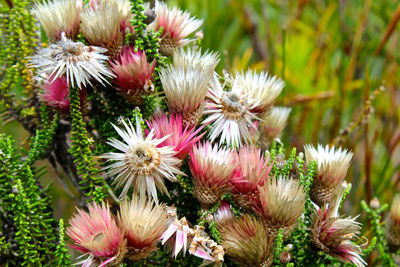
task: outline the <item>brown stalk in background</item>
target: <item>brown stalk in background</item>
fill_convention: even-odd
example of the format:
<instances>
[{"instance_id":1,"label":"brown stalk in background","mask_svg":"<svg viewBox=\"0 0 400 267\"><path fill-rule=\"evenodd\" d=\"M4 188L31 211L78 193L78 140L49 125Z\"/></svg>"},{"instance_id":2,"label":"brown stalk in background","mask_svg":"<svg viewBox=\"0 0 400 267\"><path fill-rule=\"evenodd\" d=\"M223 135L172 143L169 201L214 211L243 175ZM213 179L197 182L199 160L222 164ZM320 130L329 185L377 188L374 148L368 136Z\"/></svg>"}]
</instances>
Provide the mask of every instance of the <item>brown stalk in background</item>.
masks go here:
<instances>
[{"instance_id":1,"label":"brown stalk in background","mask_svg":"<svg viewBox=\"0 0 400 267\"><path fill-rule=\"evenodd\" d=\"M391 20L388 25L384 34L376 50L375 51L374 56L376 56L380 53L387 41L390 37L394 31L398 22L400 18L400 2L396 10L393 15Z\"/></svg>"}]
</instances>

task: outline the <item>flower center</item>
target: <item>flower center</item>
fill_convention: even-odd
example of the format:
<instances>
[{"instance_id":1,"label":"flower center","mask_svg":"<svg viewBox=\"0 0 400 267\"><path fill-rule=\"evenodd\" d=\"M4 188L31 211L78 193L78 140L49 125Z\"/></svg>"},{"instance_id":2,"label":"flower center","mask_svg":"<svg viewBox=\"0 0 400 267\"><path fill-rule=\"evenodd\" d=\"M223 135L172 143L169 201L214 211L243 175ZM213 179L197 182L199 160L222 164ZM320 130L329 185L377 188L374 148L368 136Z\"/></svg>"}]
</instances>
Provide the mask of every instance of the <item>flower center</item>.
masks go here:
<instances>
[{"instance_id":1,"label":"flower center","mask_svg":"<svg viewBox=\"0 0 400 267\"><path fill-rule=\"evenodd\" d=\"M153 173L156 168L160 165L160 153L156 147L152 144L146 143L147 142L142 142L133 147L130 148L129 152L126 157L126 161L129 168L136 171L137 173L147 175Z\"/></svg>"},{"instance_id":2,"label":"flower center","mask_svg":"<svg viewBox=\"0 0 400 267\"><path fill-rule=\"evenodd\" d=\"M244 114L246 110L246 101L242 98L239 97L236 93L232 92L226 92L222 97L221 101L222 107L222 111L225 117L232 120L239 120Z\"/></svg>"}]
</instances>

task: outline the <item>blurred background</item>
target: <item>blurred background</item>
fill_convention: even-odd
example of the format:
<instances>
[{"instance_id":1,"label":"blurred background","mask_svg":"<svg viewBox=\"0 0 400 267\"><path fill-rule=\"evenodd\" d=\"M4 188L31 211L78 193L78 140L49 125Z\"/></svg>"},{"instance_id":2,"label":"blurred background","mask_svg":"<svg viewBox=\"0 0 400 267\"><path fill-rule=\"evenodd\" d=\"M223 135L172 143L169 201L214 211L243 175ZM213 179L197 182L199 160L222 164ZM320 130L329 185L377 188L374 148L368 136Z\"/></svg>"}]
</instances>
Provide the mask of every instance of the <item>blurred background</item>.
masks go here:
<instances>
[{"instance_id":1,"label":"blurred background","mask_svg":"<svg viewBox=\"0 0 400 267\"><path fill-rule=\"evenodd\" d=\"M332 1L312 0L267 0L263 1L249 0L204 0L200 1L182 0L166 1L189 12L198 18L204 19L202 47L219 52L221 59L218 69L220 74L224 68L229 71L253 69L267 71L282 78L286 83L284 91L276 104L293 107L288 125L284 132L282 139L288 152L295 146L301 152L305 143L319 144L338 144L354 151L354 159L346 180L352 183L353 188L346 200L343 211L350 215L356 215L361 213L359 202L364 199L369 201L376 196L381 203L390 202L393 195L400 187L400 134L399 119L400 115L399 70L400 51L399 40L400 3L394 0L338 0ZM42 178L44 184L54 183L50 190L57 218L69 218L74 210L75 203L64 191L49 168L48 174ZM0 127L0 131L11 134L17 139L17 145L24 147L28 136L15 122ZM39 165L47 164L43 160Z\"/></svg>"}]
</instances>

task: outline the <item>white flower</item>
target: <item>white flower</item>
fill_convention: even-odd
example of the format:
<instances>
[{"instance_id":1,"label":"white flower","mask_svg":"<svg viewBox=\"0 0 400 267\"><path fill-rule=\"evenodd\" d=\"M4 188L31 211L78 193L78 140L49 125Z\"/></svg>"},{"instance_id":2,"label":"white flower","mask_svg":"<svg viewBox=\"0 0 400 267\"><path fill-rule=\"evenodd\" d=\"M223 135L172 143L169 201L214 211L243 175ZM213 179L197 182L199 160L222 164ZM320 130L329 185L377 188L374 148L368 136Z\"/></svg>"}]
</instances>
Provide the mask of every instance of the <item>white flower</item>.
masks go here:
<instances>
[{"instance_id":1,"label":"white flower","mask_svg":"<svg viewBox=\"0 0 400 267\"><path fill-rule=\"evenodd\" d=\"M287 123L291 109L292 108L282 107L273 107L268 111L262 119L263 119L261 130L262 134L263 134L272 139L277 138L279 138L282 131L285 127Z\"/></svg>"},{"instance_id":2,"label":"white flower","mask_svg":"<svg viewBox=\"0 0 400 267\"><path fill-rule=\"evenodd\" d=\"M213 141L220 135L220 144L225 143L229 146L233 145L240 146L242 143L242 139L247 145L249 142L251 137L249 131L249 127L253 127L253 120L257 120L259 118L250 110L255 107L249 101L248 94L244 93L236 87L232 87L232 91L224 91L223 88L225 86L220 83L217 76L215 75L207 96L211 101L206 103L204 114L209 114L209 117L202 123L204 124L213 123L209 136L209 140Z\"/></svg>"},{"instance_id":3,"label":"white flower","mask_svg":"<svg viewBox=\"0 0 400 267\"><path fill-rule=\"evenodd\" d=\"M263 72L257 73L249 69L246 73L240 72L242 73L236 72L232 87L236 90L241 91L248 94L249 100L254 106L253 111L257 113L264 113L270 107L281 92L284 86L284 82L280 79L275 76L270 76L267 72Z\"/></svg>"},{"instance_id":4,"label":"white flower","mask_svg":"<svg viewBox=\"0 0 400 267\"><path fill-rule=\"evenodd\" d=\"M120 11L119 2L115 1L108 1L102 0L91 8L86 8L84 12L81 15L81 31L90 44L107 48L107 55L113 58L120 54L123 44L123 35L120 28L120 24L123 19L123 13Z\"/></svg>"},{"instance_id":5,"label":"white flower","mask_svg":"<svg viewBox=\"0 0 400 267\"><path fill-rule=\"evenodd\" d=\"M350 165L353 154L347 150L342 148L336 149L333 145L330 150L328 144L325 148L319 144L317 150L311 145L305 145L305 156L307 165L312 161L317 161L317 173L315 178L316 182L328 187L335 187L341 184L346 175L348 169Z\"/></svg>"},{"instance_id":6,"label":"white flower","mask_svg":"<svg viewBox=\"0 0 400 267\"><path fill-rule=\"evenodd\" d=\"M219 61L218 54L213 52L209 52L207 51L202 54L201 49L192 48L186 50L182 48L174 51L173 58L173 65L177 68L181 67L187 70L189 68L200 70L208 76L210 81L212 77L215 69Z\"/></svg>"},{"instance_id":7,"label":"white flower","mask_svg":"<svg viewBox=\"0 0 400 267\"><path fill-rule=\"evenodd\" d=\"M203 73L201 69L178 67L168 66L170 67L165 68L160 71L160 77L166 97L168 101L168 105L171 111L180 113L181 112L192 112L198 109L205 98L208 90L208 83L211 77Z\"/></svg>"},{"instance_id":8,"label":"white flower","mask_svg":"<svg viewBox=\"0 0 400 267\"><path fill-rule=\"evenodd\" d=\"M78 5L76 0L52 0L47 1L43 1L34 5L33 12L42 25L45 32L48 38L52 41L57 41L61 39L61 33L64 32L68 38L74 39L78 35L79 31L80 13L81 9Z\"/></svg>"},{"instance_id":9,"label":"white flower","mask_svg":"<svg viewBox=\"0 0 400 267\"><path fill-rule=\"evenodd\" d=\"M136 117L136 131L129 120L129 125L122 119L125 130L113 125L115 129L122 138L124 142L113 138L107 143L122 152L110 152L100 156L114 162L105 168L108 176L112 176L117 175L113 181L117 188L123 187L120 198L125 197L130 187L133 187L135 193L139 193L142 199L147 191L148 196L153 198L157 203L158 201L156 188L169 195L167 189L164 184L163 177L174 182L176 179L175 174L185 175L176 166L182 161L175 157L175 152L171 146L156 147L165 140L168 136L158 139L154 138L154 130L149 131L151 132L144 138L138 117Z\"/></svg>"},{"instance_id":10,"label":"white flower","mask_svg":"<svg viewBox=\"0 0 400 267\"><path fill-rule=\"evenodd\" d=\"M109 58L102 54L108 50L104 48L93 46L86 46L80 42L74 42L66 38L64 33L63 33L60 40L56 44L52 44L47 48L42 49L35 55L30 58L31 66L38 68L38 75L47 75L52 82L66 73L67 84L81 88L82 85L91 84L90 79L93 78L104 85L103 81L107 82L106 77L114 77L115 75L110 72L104 63Z\"/></svg>"}]
</instances>

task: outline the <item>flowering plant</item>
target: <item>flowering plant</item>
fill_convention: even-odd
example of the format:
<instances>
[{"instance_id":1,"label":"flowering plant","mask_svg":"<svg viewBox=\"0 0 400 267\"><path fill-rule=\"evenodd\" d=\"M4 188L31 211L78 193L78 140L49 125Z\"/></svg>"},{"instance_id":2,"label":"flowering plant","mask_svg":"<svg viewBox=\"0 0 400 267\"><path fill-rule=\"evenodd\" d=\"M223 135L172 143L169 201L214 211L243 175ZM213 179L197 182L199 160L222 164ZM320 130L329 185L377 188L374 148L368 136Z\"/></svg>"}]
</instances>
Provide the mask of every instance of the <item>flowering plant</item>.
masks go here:
<instances>
[{"instance_id":1,"label":"flowering plant","mask_svg":"<svg viewBox=\"0 0 400 267\"><path fill-rule=\"evenodd\" d=\"M380 226L379 217L384 208L363 206L374 223L375 238L368 242L358 218L339 215L340 207L351 186L347 173L354 153L337 146L305 145L304 152L297 153L295 147L288 156L280 139L292 108L275 106L278 98L285 89L284 79L267 72L251 70L217 73L220 54L199 48L203 34L198 31L204 21L187 12L158 1L98 0L50 0L33 5L31 14L28 0L15 3L10 22L26 23L20 41L25 50L3 62L8 68L1 89L1 112L21 122L33 137L26 155L18 154L11 138L0 134L0 210L4 213L0 219L0 260L7 266L32 265L68 266L73 263L85 266L132 266L140 264L191 266L197 264L259 266L306 266L321 264L350 264L366 267L368 256L377 244L383 263L395 264L391 252L400 247L400 198L396 196L384 231ZM56 223L47 192L40 184L41 171L33 164L41 158L46 158L68 194L76 201L77 211L67 222L66 231L70 254L65 243L63 219ZM11 91L19 79L29 98L23 110L14 109ZM39 45L36 38L39 23L49 43ZM6 34L7 41L13 42L18 31L14 28Z\"/></svg>"}]
</instances>

